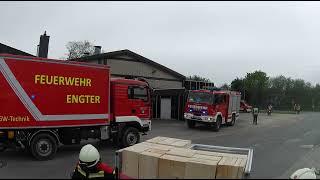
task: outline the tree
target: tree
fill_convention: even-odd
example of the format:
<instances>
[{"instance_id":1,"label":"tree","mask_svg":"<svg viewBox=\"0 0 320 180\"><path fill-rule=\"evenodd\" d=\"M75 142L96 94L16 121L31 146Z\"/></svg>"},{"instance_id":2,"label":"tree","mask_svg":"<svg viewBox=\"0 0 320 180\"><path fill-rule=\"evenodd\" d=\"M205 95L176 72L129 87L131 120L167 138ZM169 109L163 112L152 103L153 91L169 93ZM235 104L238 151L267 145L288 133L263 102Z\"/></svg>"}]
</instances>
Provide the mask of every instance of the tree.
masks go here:
<instances>
[{"instance_id":1,"label":"tree","mask_svg":"<svg viewBox=\"0 0 320 180\"><path fill-rule=\"evenodd\" d=\"M237 79L234 79L231 83L231 90L236 91L242 91L244 87L243 79L235 78Z\"/></svg>"},{"instance_id":2,"label":"tree","mask_svg":"<svg viewBox=\"0 0 320 180\"><path fill-rule=\"evenodd\" d=\"M187 77L188 80L201 81L211 83L210 79L205 78L197 75L195 75Z\"/></svg>"},{"instance_id":3,"label":"tree","mask_svg":"<svg viewBox=\"0 0 320 180\"><path fill-rule=\"evenodd\" d=\"M228 84L224 83L220 88L223 90L230 90L231 88Z\"/></svg>"},{"instance_id":4,"label":"tree","mask_svg":"<svg viewBox=\"0 0 320 180\"><path fill-rule=\"evenodd\" d=\"M238 77L231 82L231 87L229 88L233 91L236 91L241 92L242 96L241 97L244 101L246 98L246 93L245 95L246 91L245 93L244 83L243 79L239 79Z\"/></svg>"},{"instance_id":5,"label":"tree","mask_svg":"<svg viewBox=\"0 0 320 180\"><path fill-rule=\"evenodd\" d=\"M282 75L280 76L274 77L269 79L268 86L268 98L273 105L277 106L281 106L283 105L288 106L291 104L285 103L287 85L289 81L290 84L290 79L287 78ZM288 103L288 100L287 101Z\"/></svg>"},{"instance_id":6,"label":"tree","mask_svg":"<svg viewBox=\"0 0 320 180\"><path fill-rule=\"evenodd\" d=\"M68 51L68 55L67 59L71 59L80 58L86 55L86 54L91 55L95 54L94 53L94 48L93 44L86 40L82 41L72 41L67 43L66 47Z\"/></svg>"},{"instance_id":7,"label":"tree","mask_svg":"<svg viewBox=\"0 0 320 180\"><path fill-rule=\"evenodd\" d=\"M262 107L266 107L267 104L271 103L275 109L282 110L293 110L294 103L300 104L304 110L313 110L313 105L315 111L320 111L320 87L319 83L314 86L309 82L307 82L302 79L293 79L289 77L288 78L282 75L274 77L269 78L266 73L260 71L256 71L252 73L247 73L246 77L242 79L238 78L234 79L231 83L231 90L235 91L239 91L246 96L246 100L251 104L256 105Z\"/></svg>"},{"instance_id":8,"label":"tree","mask_svg":"<svg viewBox=\"0 0 320 180\"><path fill-rule=\"evenodd\" d=\"M248 98L247 98L250 103L254 105L266 106L264 105L266 105L265 96L266 98L265 94L267 91L268 85L268 81L269 77L267 77L266 73L261 71L256 71L252 73L247 73L246 77L244 79L244 90L247 92Z\"/></svg>"}]
</instances>

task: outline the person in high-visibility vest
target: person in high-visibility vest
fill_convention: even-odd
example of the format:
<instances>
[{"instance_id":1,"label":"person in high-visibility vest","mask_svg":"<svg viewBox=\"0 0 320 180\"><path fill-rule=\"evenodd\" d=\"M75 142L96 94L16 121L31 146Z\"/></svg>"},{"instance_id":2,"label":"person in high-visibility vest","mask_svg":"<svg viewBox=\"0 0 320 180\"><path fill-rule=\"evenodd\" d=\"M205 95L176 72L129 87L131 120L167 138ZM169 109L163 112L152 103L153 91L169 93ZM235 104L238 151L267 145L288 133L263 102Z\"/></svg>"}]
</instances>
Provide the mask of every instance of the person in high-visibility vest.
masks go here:
<instances>
[{"instance_id":1,"label":"person in high-visibility vest","mask_svg":"<svg viewBox=\"0 0 320 180\"><path fill-rule=\"evenodd\" d=\"M259 110L256 106L255 109L254 107L252 112L253 114L253 124L257 125L257 121Z\"/></svg>"},{"instance_id":2,"label":"person in high-visibility vest","mask_svg":"<svg viewBox=\"0 0 320 180\"><path fill-rule=\"evenodd\" d=\"M297 108L297 114L300 114L300 110L301 110L300 104L298 104L296 110Z\"/></svg>"}]
</instances>

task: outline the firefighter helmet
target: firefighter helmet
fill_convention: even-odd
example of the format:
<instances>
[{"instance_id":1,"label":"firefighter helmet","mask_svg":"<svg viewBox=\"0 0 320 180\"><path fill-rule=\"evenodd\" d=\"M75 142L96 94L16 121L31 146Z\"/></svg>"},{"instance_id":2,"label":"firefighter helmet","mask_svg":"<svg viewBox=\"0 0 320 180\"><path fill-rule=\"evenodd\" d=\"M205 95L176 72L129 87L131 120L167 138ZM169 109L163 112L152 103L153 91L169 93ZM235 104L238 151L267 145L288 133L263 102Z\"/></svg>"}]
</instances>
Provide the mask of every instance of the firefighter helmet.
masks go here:
<instances>
[{"instance_id":1,"label":"firefighter helmet","mask_svg":"<svg viewBox=\"0 0 320 180\"><path fill-rule=\"evenodd\" d=\"M291 175L290 179L316 179L316 175L314 170L309 168L303 168L301 169L300 169L296 171Z\"/></svg>"},{"instance_id":2,"label":"firefighter helmet","mask_svg":"<svg viewBox=\"0 0 320 180\"><path fill-rule=\"evenodd\" d=\"M88 144L84 146L83 146L81 150L79 155L79 159L81 164L86 164L87 167L92 167L98 163L100 159L100 155L98 151L93 145L89 144Z\"/></svg>"}]
</instances>

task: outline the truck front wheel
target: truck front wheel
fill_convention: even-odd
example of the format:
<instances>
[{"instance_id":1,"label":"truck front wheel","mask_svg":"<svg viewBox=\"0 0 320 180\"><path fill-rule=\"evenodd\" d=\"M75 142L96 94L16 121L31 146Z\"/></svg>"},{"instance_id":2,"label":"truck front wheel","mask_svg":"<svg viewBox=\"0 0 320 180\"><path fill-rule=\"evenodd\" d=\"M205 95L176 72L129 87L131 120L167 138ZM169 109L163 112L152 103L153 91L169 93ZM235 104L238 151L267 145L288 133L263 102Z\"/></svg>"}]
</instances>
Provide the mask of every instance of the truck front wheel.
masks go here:
<instances>
[{"instance_id":1,"label":"truck front wheel","mask_svg":"<svg viewBox=\"0 0 320 180\"><path fill-rule=\"evenodd\" d=\"M219 116L216 121L213 125L213 130L217 132L220 130L221 123L222 121L220 116Z\"/></svg>"},{"instance_id":2,"label":"truck front wheel","mask_svg":"<svg viewBox=\"0 0 320 180\"><path fill-rule=\"evenodd\" d=\"M55 155L57 151L57 143L55 139L50 135L48 134L42 133L37 135L32 139L32 140L30 144L30 149L33 156L38 160L47 160L52 159Z\"/></svg>"},{"instance_id":3,"label":"truck front wheel","mask_svg":"<svg viewBox=\"0 0 320 180\"><path fill-rule=\"evenodd\" d=\"M232 121L227 123L228 126L234 126L235 122L235 118L236 120L235 115L236 114L232 114Z\"/></svg>"},{"instance_id":4,"label":"truck front wheel","mask_svg":"<svg viewBox=\"0 0 320 180\"><path fill-rule=\"evenodd\" d=\"M194 128L196 123L196 122L191 120L187 120L188 129L189 128Z\"/></svg>"},{"instance_id":5,"label":"truck front wheel","mask_svg":"<svg viewBox=\"0 0 320 180\"><path fill-rule=\"evenodd\" d=\"M7 149L7 145L5 143L1 143L0 141L0 152L2 152L6 150Z\"/></svg>"},{"instance_id":6,"label":"truck front wheel","mask_svg":"<svg viewBox=\"0 0 320 180\"><path fill-rule=\"evenodd\" d=\"M140 135L138 129L137 129L133 127L129 127L125 129L122 136L121 141L122 146L125 147L131 146L140 142Z\"/></svg>"}]
</instances>

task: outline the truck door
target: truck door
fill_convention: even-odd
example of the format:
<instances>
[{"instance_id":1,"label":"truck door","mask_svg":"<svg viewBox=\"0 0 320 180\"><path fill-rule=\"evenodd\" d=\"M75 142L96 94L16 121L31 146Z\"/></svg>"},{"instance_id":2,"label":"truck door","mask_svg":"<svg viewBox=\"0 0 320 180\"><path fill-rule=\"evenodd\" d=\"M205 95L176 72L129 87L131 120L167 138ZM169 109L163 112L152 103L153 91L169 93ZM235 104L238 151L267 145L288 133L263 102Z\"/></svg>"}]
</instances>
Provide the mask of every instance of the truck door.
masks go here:
<instances>
[{"instance_id":1,"label":"truck door","mask_svg":"<svg viewBox=\"0 0 320 180\"><path fill-rule=\"evenodd\" d=\"M143 86L130 86L128 87L129 103L131 116L136 116L142 119L150 119L151 110L150 101L150 95L149 90L147 87Z\"/></svg>"}]
</instances>

